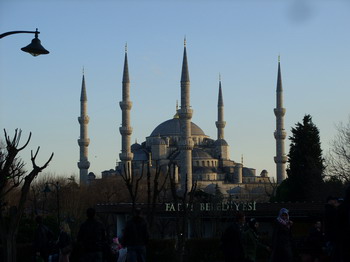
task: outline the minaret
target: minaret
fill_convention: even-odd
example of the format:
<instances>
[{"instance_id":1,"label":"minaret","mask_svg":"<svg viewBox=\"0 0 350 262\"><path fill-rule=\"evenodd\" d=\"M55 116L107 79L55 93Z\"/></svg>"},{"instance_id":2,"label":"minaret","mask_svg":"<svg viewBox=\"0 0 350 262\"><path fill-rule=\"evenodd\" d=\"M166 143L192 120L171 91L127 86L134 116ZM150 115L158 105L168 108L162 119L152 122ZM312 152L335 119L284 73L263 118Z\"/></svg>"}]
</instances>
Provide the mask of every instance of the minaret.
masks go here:
<instances>
[{"instance_id":1,"label":"minaret","mask_svg":"<svg viewBox=\"0 0 350 262\"><path fill-rule=\"evenodd\" d=\"M217 139L224 139L224 130L226 123L226 121L224 121L224 108L222 92L221 83L221 77L219 74L219 85L218 104L218 120L216 121L217 133Z\"/></svg>"},{"instance_id":2,"label":"minaret","mask_svg":"<svg viewBox=\"0 0 350 262\"><path fill-rule=\"evenodd\" d=\"M280 184L286 177L286 167L287 157L285 154L285 148L284 141L286 137L286 132L284 128L284 117L286 110L283 106L283 93L281 73L280 64L280 56L278 59L278 75L277 79L276 98L276 108L274 109L274 113L276 117L276 129L274 133L274 136L276 140L276 155L274 158L276 165L276 169L277 183Z\"/></svg>"},{"instance_id":3,"label":"minaret","mask_svg":"<svg viewBox=\"0 0 350 262\"><path fill-rule=\"evenodd\" d=\"M84 72L83 71L82 83L81 96L80 101L81 101L80 105L81 109L80 112L80 117L78 117L78 120L80 124L80 139L79 137L78 142L80 149L80 159L78 163L78 167L80 170L80 184L87 184L88 176L88 170L90 166L90 162L88 160L88 148L90 141L88 137L88 129L89 117L87 114L87 97L86 92Z\"/></svg>"},{"instance_id":4,"label":"minaret","mask_svg":"<svg viewBox=\"0 0 350 262\"><path fill-rule=\"evenodd\" d=\"M181 183L181 190L184 191L190 192L192 185L192 150L194 145L193 141L191 137L191 120L193 111L190 107L190 82L188 68L186 48L186 38L184 41L184 48L182 68L181 81L181 105L179 110L178 108L178 113L180 121L181 133L181 138L179 142L179 148L181 152L181 163L180 167Z\"/></svg>"},{"instance_id":5,"label":"minaret","mask_svg":"<svg viewBox=\"0 0 350 262\"><path fill-rule=\"evenodd\" d=\"M128 67L127 52L127 46L125 46L125 54L124 67L122 83L122 100L119 104L122 111L122 125L119 129L120 133L122 137L122 149L119 157L123 164L122 172L127 172L127 176L131 176L131 162L133 158L133 154L131 152L131 140L132 128L130 125L130 111L132 107L132 103L130 100L130 84Z\"/></svg>"}]
</instances>

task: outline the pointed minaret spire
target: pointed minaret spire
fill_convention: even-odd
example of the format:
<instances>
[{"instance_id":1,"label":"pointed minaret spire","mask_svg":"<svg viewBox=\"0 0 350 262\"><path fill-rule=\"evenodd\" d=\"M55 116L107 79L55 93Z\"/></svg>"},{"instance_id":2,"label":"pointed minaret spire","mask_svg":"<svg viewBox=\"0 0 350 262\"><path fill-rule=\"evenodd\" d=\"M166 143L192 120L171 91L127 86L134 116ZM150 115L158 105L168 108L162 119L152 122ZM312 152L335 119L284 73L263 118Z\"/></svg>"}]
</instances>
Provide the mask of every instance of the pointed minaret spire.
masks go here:
<instances>
[{"instance_id":1,"label":"pointed minaret spire","mask_svg":"<svg viewBox=\"0 0 350 262\"><path fill-rule=\"evenodd\" d=\"M122 100L119 104L122 111L122 125L119 129L120 133L122 137L122 149L119 157L122 163L122 172L127 172L126 176L131 176L132 171L131 168L131 162L133 158L133 154L131 152L131 140L132 128L130 125L131 120L130 119L130 112L132 107L132 103L130 100L130 83L128 66L127 49L127 45L125 45L125 54L124 67L122 83Z\"/></svg>"},{"instance_id":2,"label":"pointed minaret spire","mask_svg":"<svg viewBox=\"0 0 350 262\"><path fill-rule=\"evenodd\" d=\"M226 123L224 120L224 108L222 92L221 81L221 75L219 75L219 85L218 104L218 118L216 122L217 132L217 139L224 139L224 130Z\"/></svg>"},{"instance_id":3,"label":"pointed minaret spire","mask_svg":"<svg viewBox=\"0 0 350 262\"><path fill-rule=\"evenodd\" d=\"M87 97L85 83L84 68L83 70L82 83L81 96L80 101L87 101Z\"/></svg>"},{"instance_id":4,"label":"pointed minaret spire","mask_svg":"<svg viewBox=\"0 0 350 262\"><path fill-rule=\"evenodd\" d=\"M276 129L274 133L274 136L276 140L276 155L274 159L276 165L276 169L277 183L281 183L286 177L286 167L287 157L285 153L285 148L284 141L286 137L286 132L284 128L284 117L286 110L283 106L283 94L282 81L280 63L280 55L278 58L278 74L277 78L276 97L276 108L274 109L274 113L276 117Z\"/></svg>"},{"instance_id":5,"label":"pointed minaret spire","mask_svg":"<svg viewBox=\"0 0 350 262\"><path fill-rule=\"evenodd\" d=\"M179 119L180 119L181 137L179 143L179 149L181 152L181 163L180 167L181 181L181 190L189 192L192 188L192 152L194 144L191 135L191 120L193 112L190 105L190 82L188 68L186 48L186 37L184 43L184 48L182 68L181 79L181 106L178 111Z\"/></svg>"},{"instance_id":6,"label":"pointed minaret spire","mask_svg":"<svg viewBox=\"0 0 350 262\"><path fill-rule=\"evenodd\" d=\"M125 56L124 63L123 78L122 83L130 83L129 74L128 66L127 51L127 43L125 46Z\"/></svg>"},{"instance_id":7,"label":"pointed minaret spire","mask_svg":"<svg viewBox=\"0 0 350 262\"><path fill-rule=\"evenodd\" d=\"M278 68L277 85L276 89L277 95L276 100L277 104L277 108L283 108L283 96L282 79L281 75L280 60L280 55L278 58Z\"/></svg>"},{"instance_id":8,"label":"pointed minaret spire","mask_svg":"<svg viewBox=\"0 0 350 262\"><path fill-rule=\"evenodd\" d=\"M186 44L186 37L184 40L184 47L183 60L182 67L181 82L190 82L189 76L188 65L187 59Z\"/></svg>"},{"instance_id":9,"label":"pointed minaret spire","mask_svg":"<svg viewBox=\"0 0 350 262\"><path fill-rule=\"evenodd\" d=\"M87 114L87 97L85 83L84 69L83 68L82 85L81 89L80 108L80 117L78 117L78 119L80 126L80 137L78 140L78 144L80 148L80 159L78 163L78 167L80 171L80 177L79 175L80 184L87 184L88 178L88 170L90 166L90 162L88 160L88 148L90 141L88 137L88 129L89 117Z\"/></svg>"}]
</instances>

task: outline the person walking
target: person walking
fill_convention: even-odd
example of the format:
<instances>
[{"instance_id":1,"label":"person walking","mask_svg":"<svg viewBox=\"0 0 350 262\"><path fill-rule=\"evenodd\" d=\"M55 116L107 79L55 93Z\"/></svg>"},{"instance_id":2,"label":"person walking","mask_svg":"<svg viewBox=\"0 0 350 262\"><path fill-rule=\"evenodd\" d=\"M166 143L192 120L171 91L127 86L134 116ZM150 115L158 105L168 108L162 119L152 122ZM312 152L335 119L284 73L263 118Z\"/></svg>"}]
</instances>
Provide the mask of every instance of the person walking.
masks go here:
<instances>
[{"instance_id":1,"label":"person walking","mask_svg":"<svg viewBox=\"0 0 350 262\"><path fill-rule=\"evenodd\" d=\"M106 237L106 232L103 224L99 221L95 219L96 210L92 208L88 208L86 212L87 216L87 220L81 225L77 238L78 242L82 245L83 253L81 257L81 262L103 262L103 252L107 244Z\"/></svg>"},{"instance_id":2,"label":"person walking","mask_svg":"<svg viewBox=\"0 0 350 262\"><path fill-rule=\"evenodd\" d=\"M243 212L239 212L235 215L235 219L232 224L227 227L223 234L221 238L221 243L223 254L224 254L225 262L243 262L245 257L244 253L242 235L244 230L245 220L245 216Z\"/></svg>"},{"instance_id":3,"label":"person walking","mask_svg":"<svg viewBox=\"0 0 350 262\"><path fill-rule=\"evenodd\" d=\"M72 251L72 247L71 232L68 223L64 222L62 222L60 228L60 233L58 239L59 257L59 262L69 262L69 257Z\"/></svg>"},{"instance_id":4,"label":"person walking","mask_svg":"<svg viewBox=\"0 0 350 262\"><path fill-rule=\"evenodd\" d=\"M127 223L124 230L124 234L122 238L122 245L127 248L127 262L146 262L146 246L149 240L149 235L147 223L141 215L141 209L136 208L133 216Z\"/></svg>"},{"instance_id":5,"label":"person walking","mask_svg":"<svg viewBox=\"0 0 350 262\"><path fill-rule=\"evenodd\" d=\"M289 219L289 212L286 208L282 208L279 212L279 214L275 222L274 230L272 240L272 247L271 262L282 262L280 261L288 262L292 262L293 260L292 241L291 228L293 224Z\"/></svg>"},{"instance_id":6,"label":"person walking","mask_svg":"<svg viewBox=\"0 0 350 262\"><path fill-rule=\"evenodd\" d=\"M251 218L247 224L249 225L247 227L243 234L243 244L245 256L245 261L248 262L255 262L257 258L257 252L258 248L262 248L268 251L271 249L269 247L261 243L260 239L259 238L259 234L258 229L259 225L258 221L254 218Z\"/></svg>"},{"instance_id":7,"label":"person walking","mask_svg":"<svg viewBox=\"0 0 350 262\"><path fill-rule=\"evenodd\" d=\"M43 224L43 219L41 216L37 216L36 219L37 227L35 231L33 246L35 254L36 259L37 258L41 257L44 262L47 262L50 254L51 243L53 239L53 234L51 230Z\"/></svg>"}]
</instances>

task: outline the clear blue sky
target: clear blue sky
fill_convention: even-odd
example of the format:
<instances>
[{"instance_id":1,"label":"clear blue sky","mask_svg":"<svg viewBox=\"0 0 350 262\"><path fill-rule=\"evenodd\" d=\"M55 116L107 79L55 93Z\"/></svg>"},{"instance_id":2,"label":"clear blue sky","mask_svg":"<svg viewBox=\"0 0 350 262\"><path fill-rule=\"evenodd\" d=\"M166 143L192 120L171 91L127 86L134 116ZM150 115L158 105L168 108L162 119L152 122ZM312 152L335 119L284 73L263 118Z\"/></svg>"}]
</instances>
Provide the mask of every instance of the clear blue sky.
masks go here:
<instances>
[{"instance_id":1,"label":"clear blue sky","mask_svg":"<svg viewBox=\"0 0 350 262\"><path fill-rule=\"evenodd\" d=\"M326 154L335 132L335 124L341 121L347 121L350 111L350 15L350 2L343 0L307 0L185 1L66 1L50 0L32 1L2 0L0 4L0 33L16 30L34 30L39 28L42 45L50 51L49 55L34 58L19 49L29 43L34 36L27 34L9 36L0 40L0 127L13 136L15 127L23 130L23 143L29 132L33 133L31 143L21 155L30 169L30 150L42 146L37 162L42 165L53 151L55 156L47 171L59 175L69 176L78 173L79 148L77 142L79 135L80 94L83 67L84 66L88 99L89 131L90 144L89 149L90 170L99 176L102 170L114 168L121 148L121 138L118 130L121 123L121 111L118 104L121 99L121 83L125 43L128 43L129 68L131 81L131 99L133 103L131 114L133 128L132 141L142 142L156 126L174 115L176 102L180 97L180 78L184 36L186 35L191 88L191 103L194 111L193 122L200 126L209 137L216 138L216 129L218 77L221 72L226 122L225 137L231 148L231 158L238 162L244 154L244 165L257 169L257 175L266 168L271 176L275 176L275 141L273 135L275 128L275 118L274 114L278 56L280 53L284 94L284 105L286 109L285 126L289 137L291 128L307 114L311 114L315 124L319 127L323 149ZM286 140L286 154L289 150L289 141Z\"/></svg>"}]
</instances>

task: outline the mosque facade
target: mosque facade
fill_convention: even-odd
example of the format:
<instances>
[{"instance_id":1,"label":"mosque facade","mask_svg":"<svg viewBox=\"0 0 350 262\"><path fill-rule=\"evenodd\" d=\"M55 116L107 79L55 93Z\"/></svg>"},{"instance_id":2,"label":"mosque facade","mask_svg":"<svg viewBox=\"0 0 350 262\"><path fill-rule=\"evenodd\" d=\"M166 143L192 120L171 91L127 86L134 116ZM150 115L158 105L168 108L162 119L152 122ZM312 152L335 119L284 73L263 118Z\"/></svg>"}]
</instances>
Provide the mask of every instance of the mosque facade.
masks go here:
<instances>
[{"instance_id":1,"label":"mosque facade","mask_svg":"<svg viewBox=\"0 0 350 262\"><path fill-rule=\"evenodd\" d=\"M182 69L180 82L181 94L180 107L176 106L176 112L172 118L161 123L146 137L144 142L131 144L132 129L130 115L132 108L132 102L130 98L130 83L128 66L127 49L125 53L122 86L122 99L119 103L122 115L122 121L120 131L122 146L116 168L102 172L102 179L126 172L131 175L141 170L142 165L149 165L148 167L153 169L157 166L173 166L173 175L178 186L181 190L189 192L195 182L198 189L213 195L218 190L225 196L231 196L237 199L259 199L267 196L267 191L271 190L271 180L266 170L262 170L260 174L256 174L256 169L244 166L243 161L237 162L230 158L230 147L225 138L224 132L226 123L224 116L224 105L223 92L220 78L218 85L217 119L215 123L217 130L217 135L216 139L211 138L197 125L191 121L193 113L190 102L190 81L186 45L185 41L183 56ZM277 183L281 183L285 178L285 165L287 158L285 154L284 143L286 135L284 128L284 116L286 111L283 107L283 95L280 62L278 60L278 72L276 94L276 107L274 111L276 118L276 129L274 136L276 140L276 156L275 156ZM87 114L87 99L84 75L83 75L81 95L81 114L78 119L80 124L80 137L78 141L80 149L80 158L78 165L80 172L80 183L86 184L95 179L94 174L87 172L90 165L88 158L88 150L89 140L87 133L89 118Z\"/></svg>"}]
</instances>

